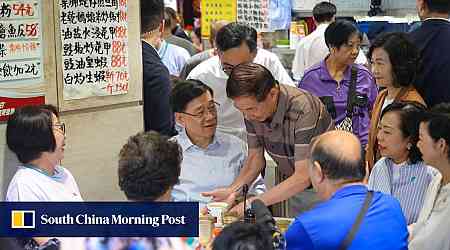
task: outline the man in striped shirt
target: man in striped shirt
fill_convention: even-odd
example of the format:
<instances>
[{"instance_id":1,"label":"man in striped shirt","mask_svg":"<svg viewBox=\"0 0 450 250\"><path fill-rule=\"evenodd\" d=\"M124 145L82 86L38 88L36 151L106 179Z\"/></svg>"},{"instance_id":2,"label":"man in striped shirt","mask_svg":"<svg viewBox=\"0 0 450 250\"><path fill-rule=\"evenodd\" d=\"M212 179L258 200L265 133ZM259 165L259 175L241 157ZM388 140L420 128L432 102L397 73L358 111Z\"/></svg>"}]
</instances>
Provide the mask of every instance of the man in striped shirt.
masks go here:
<instances>
[{"instance_id":1,"label":"man in striped shirt","mask_svg":"<svg viewBox=\"0 0 450 250\"><path fill-rule=\"evenodd\" d=\"M259 197L268 206L288 199L303 191L310 186L310 182L306 166L306 161L309 144L312 138L334 128L334 122L321 101L316 97L307 92L293 87L278 83L267 68L261 65L253 63L245 63L237 66L233 69L227 82L226 92L228 97L232 99L236 108L244 114L249 151L247 160L237 179L229 187L205 193L205 195L213 196L214 200L226 200L230 202L234 199L235 191L240 189L243 185L252 183L263 169L265 160L264 155L265 150L277 162L279 171L286 179ZM289 201L290 215L295 217L304 205ZM233 209L242 214L244 205L240 204Z\"/></svg>"}]
</instances>

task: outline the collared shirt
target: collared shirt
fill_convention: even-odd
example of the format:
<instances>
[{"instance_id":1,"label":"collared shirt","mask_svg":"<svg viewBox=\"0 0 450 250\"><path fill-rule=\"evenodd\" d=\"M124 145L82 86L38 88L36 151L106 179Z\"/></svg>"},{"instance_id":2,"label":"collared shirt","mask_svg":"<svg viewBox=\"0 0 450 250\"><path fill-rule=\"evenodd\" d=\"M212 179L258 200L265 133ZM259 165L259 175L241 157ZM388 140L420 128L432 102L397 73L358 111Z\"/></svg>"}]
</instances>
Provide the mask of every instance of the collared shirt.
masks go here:
<instances>
[{"instance_id":1,"label":"collared shirt","mask_svg":"<svg viewBox=\"0 0 450 250\"><path fill-rule=\"evenodd\" d=\"M158 54L159 54L164 65L168 68L169 72L169 74L175 76L179 76L183 68L190 56L189 52L185 49L179 46L163 41L159 50L158 49Z\"/></svg>"},{"instance_id":2,"label":"collared shirt","mask_svg":"<svg viewBox=\"0 0 450 250\"><path fill-rule=\"evenodd\" d=\"M286 232L287 249L294 250L307 250L312 249L331 250L338 249L355 221L367 194L367 188L363 185L350 185L342 188L336 191L330 199L319 204L311 210L298 216ZM392 250L407 249L408 232L405 220L399 203L395 198L375 191L373 198L358 230L348 249L365 249Z\"/></svg>"},{"instance_id":3,"label":"collared shirt","mask_svg":"<svg viewBox=\"0 0 450 250\"><path fill-rule=\"evenodd\" d=\"M329 53L329 49L326 44L325 39L325 30L329 25L328 23L324 23L317 26L315 30L307 36L305 38L301 39L296 50L292 65L293 78L297 81L301 80L304 74L307 69L323 60ZM361 49L355 61L355 63L363 65L367 63L367 59Z\"/></svg>"},{"instance_id":4,"label":"collared shirt","mask_svg":"<svg viewBox=\"0 0 450 250\"><path fill-rule=\"evenodd\" d=\"M312 138L325 132L333 128L334 124L330 116L325 107L318 98L305 91L296 88L291 86L280 84L280 92L276 111L270 123L245 120L247 131L247 139L249 148L259 148L263 147L277 163L280 171L286 176L290 176L294 172L295 166L295 162L306 159L308 151L309 144Z\"/></svg>"},{"instance_id":5,"label":"collared shirt","mask_svg":"<svg viewBox=\"0 0 450 250\"><path fill-rule=\"evenodd\" d=\"M438 195L436 199L432 210L428 220L425 221L416 226L414 236L409 245L409 250L437 250L450 249L450 229L449 225L450 211L450 184L447 184L441 188Z\"/></svg>"},{"instance_id":6,"label":"collared shirt","mask_svg":"<svg viewBox=\"0 0 450 250\"><path fill-rule=\"evenodd\" d=\"M379 191L393 196L399 200L408 225L417 221L422 208L427 189L432 179L432 171L429 170L430 167L426 165L421 161L415 164L411 164L405 163L399 166L394 164L392 160L387 158L382 158L374 165L369 178L368 187L370 190Z\"/></svg>"},{"instance_id":7,"label":"collared shirt","mask_svg":"<svg viewBox=\"0 0 450 250\"><path fill-rule=\"evenodd\" d=\"M222 70L220 61L218 56L214 56L195 67L188 76L188 79L196 79L201 81L213 89L214 93L214 98L220 105L218 108L218 130L223 132L232 134L244 140L245 140L245 130L244 119L242 113L234 107L232 100L227 97L226 92L226 84L228 77ZM276 55L264 49L258 49L257 54L253 62L260 64L268 68L278 82L294 86L294 83L284 68Z\"/></svg>"},{"instance_id":8,"label":"collared shirt","mask_svg":"<svg viewBox=\"0 0 450 250\"><path fill-rule=\"evenodd\" d=\"M325 59L320 62L320 64L314 66L307 71L299 84L299 88L306 90L318 97L332 97L336 115L335 122L337 124L341 123L346 116L347 98L350 85L351 73L351 68L349 65L344 72L344 77L339 84L332 78L328 70ZM356 83L356 90L357 94L366 100L366 104L363 108L355 105L353 115L353 132L360 140L363 146L367 145L370 122L370 114L378 92L373 76L364 66L356 64L351 65L358 68L357 80Z\"/></svg>"},{"instance_id":9,"label":"collared shirt","mask_svg":"<svg viewBox=\"0 0 450 250\"><path fill-rule=\"evenodd\" d=\"M200 202L200 205L204 205L210 201L211 197L203 197L200 193L229 186L239 174L241 168L247 156L247 151L244 142L237 137L217 131L211 144L205 149L199 147L193 144L184 129L180 134L174 137L182 148L183 156L183 160L181 164L181 171L179 184L175 185L172 192L172 196L175 201L193 201ZM249 193L260 194L265 191L265 185L260 175L251 187Z\"/></svg>"}]
</instances>

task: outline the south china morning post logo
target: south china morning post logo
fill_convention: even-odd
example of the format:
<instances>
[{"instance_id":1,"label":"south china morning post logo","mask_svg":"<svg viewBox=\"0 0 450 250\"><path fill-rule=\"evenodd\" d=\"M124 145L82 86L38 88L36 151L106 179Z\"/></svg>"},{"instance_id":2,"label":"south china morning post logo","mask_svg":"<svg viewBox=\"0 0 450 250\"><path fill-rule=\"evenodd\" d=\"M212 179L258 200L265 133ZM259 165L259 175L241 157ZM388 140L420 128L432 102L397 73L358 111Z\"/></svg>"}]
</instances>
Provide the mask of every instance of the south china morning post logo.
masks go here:
<instances>
[{"instance_id":1,"label":"south china morning post logo","mask_svg":"<svg viewBox=\"0 0 450 250\"><path fill-rule=\"evenodd\" d=\"M11 228L14 229L35 229L35 211L31 210L12 210L11 213Z\"/></svg>"},{"instance_id":2,"label":"south china morning post logo","mask_svg":"<svg viewBox=\"0 0 450 250\"><path fill-rule=\"evenodd\" d=\"M175 202L159 203L136 202L39 202L0 202L0 237L46 237L50 235L56 237L198 237L199 203L186 202L182 203Z\"/></svg>"}]
</instances>

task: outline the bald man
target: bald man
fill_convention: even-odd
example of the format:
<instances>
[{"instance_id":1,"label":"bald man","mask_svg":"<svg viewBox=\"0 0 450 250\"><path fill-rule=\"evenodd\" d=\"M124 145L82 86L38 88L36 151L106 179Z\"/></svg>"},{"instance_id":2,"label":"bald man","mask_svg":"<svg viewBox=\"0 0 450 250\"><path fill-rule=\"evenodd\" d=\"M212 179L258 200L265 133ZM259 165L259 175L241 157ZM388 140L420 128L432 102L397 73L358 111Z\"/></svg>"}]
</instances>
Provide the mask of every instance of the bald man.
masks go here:
<instances>
[{"instance_id":1,"label":"bald man","mask_svg":"<svg viewBox=\"0 0 450 250\"><path fill-rule=\"evenodd\" d=\"M391 250L400 249L407 249L408 230L399 202L392 197L378 192L369 193L363 182L366 173L362 148L357 137L348 132L335 130L323 134L314 141L310 149L310 158L308 162L308 168L311 181L319 196L323 201L311 210L298 216L286 233L287 249L387 249ZM356 219L359 215L361 219L359 224Z\"/></svg>"}]
</instances>

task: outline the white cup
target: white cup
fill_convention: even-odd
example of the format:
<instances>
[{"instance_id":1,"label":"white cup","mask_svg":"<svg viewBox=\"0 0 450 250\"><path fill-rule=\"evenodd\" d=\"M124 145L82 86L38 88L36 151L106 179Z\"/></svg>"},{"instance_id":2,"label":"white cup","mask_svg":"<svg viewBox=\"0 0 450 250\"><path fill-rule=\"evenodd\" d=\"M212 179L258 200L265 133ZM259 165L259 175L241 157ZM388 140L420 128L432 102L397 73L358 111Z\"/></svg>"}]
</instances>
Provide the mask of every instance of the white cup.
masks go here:
<instances>
[{"instance_id":1,"label":"white cup","mask_svg":"<svg viewBox=\"0 0 450 250\"><path fill-rule=\"evenodd\" d=\"M212 202L207 204L207 208L208 212L211 216L215 217L216 219L215 227L222 227L223 225L223 216L226 211L227 211L228 207L228 203L224 202Z\"/></svg>"}]
</instances>

